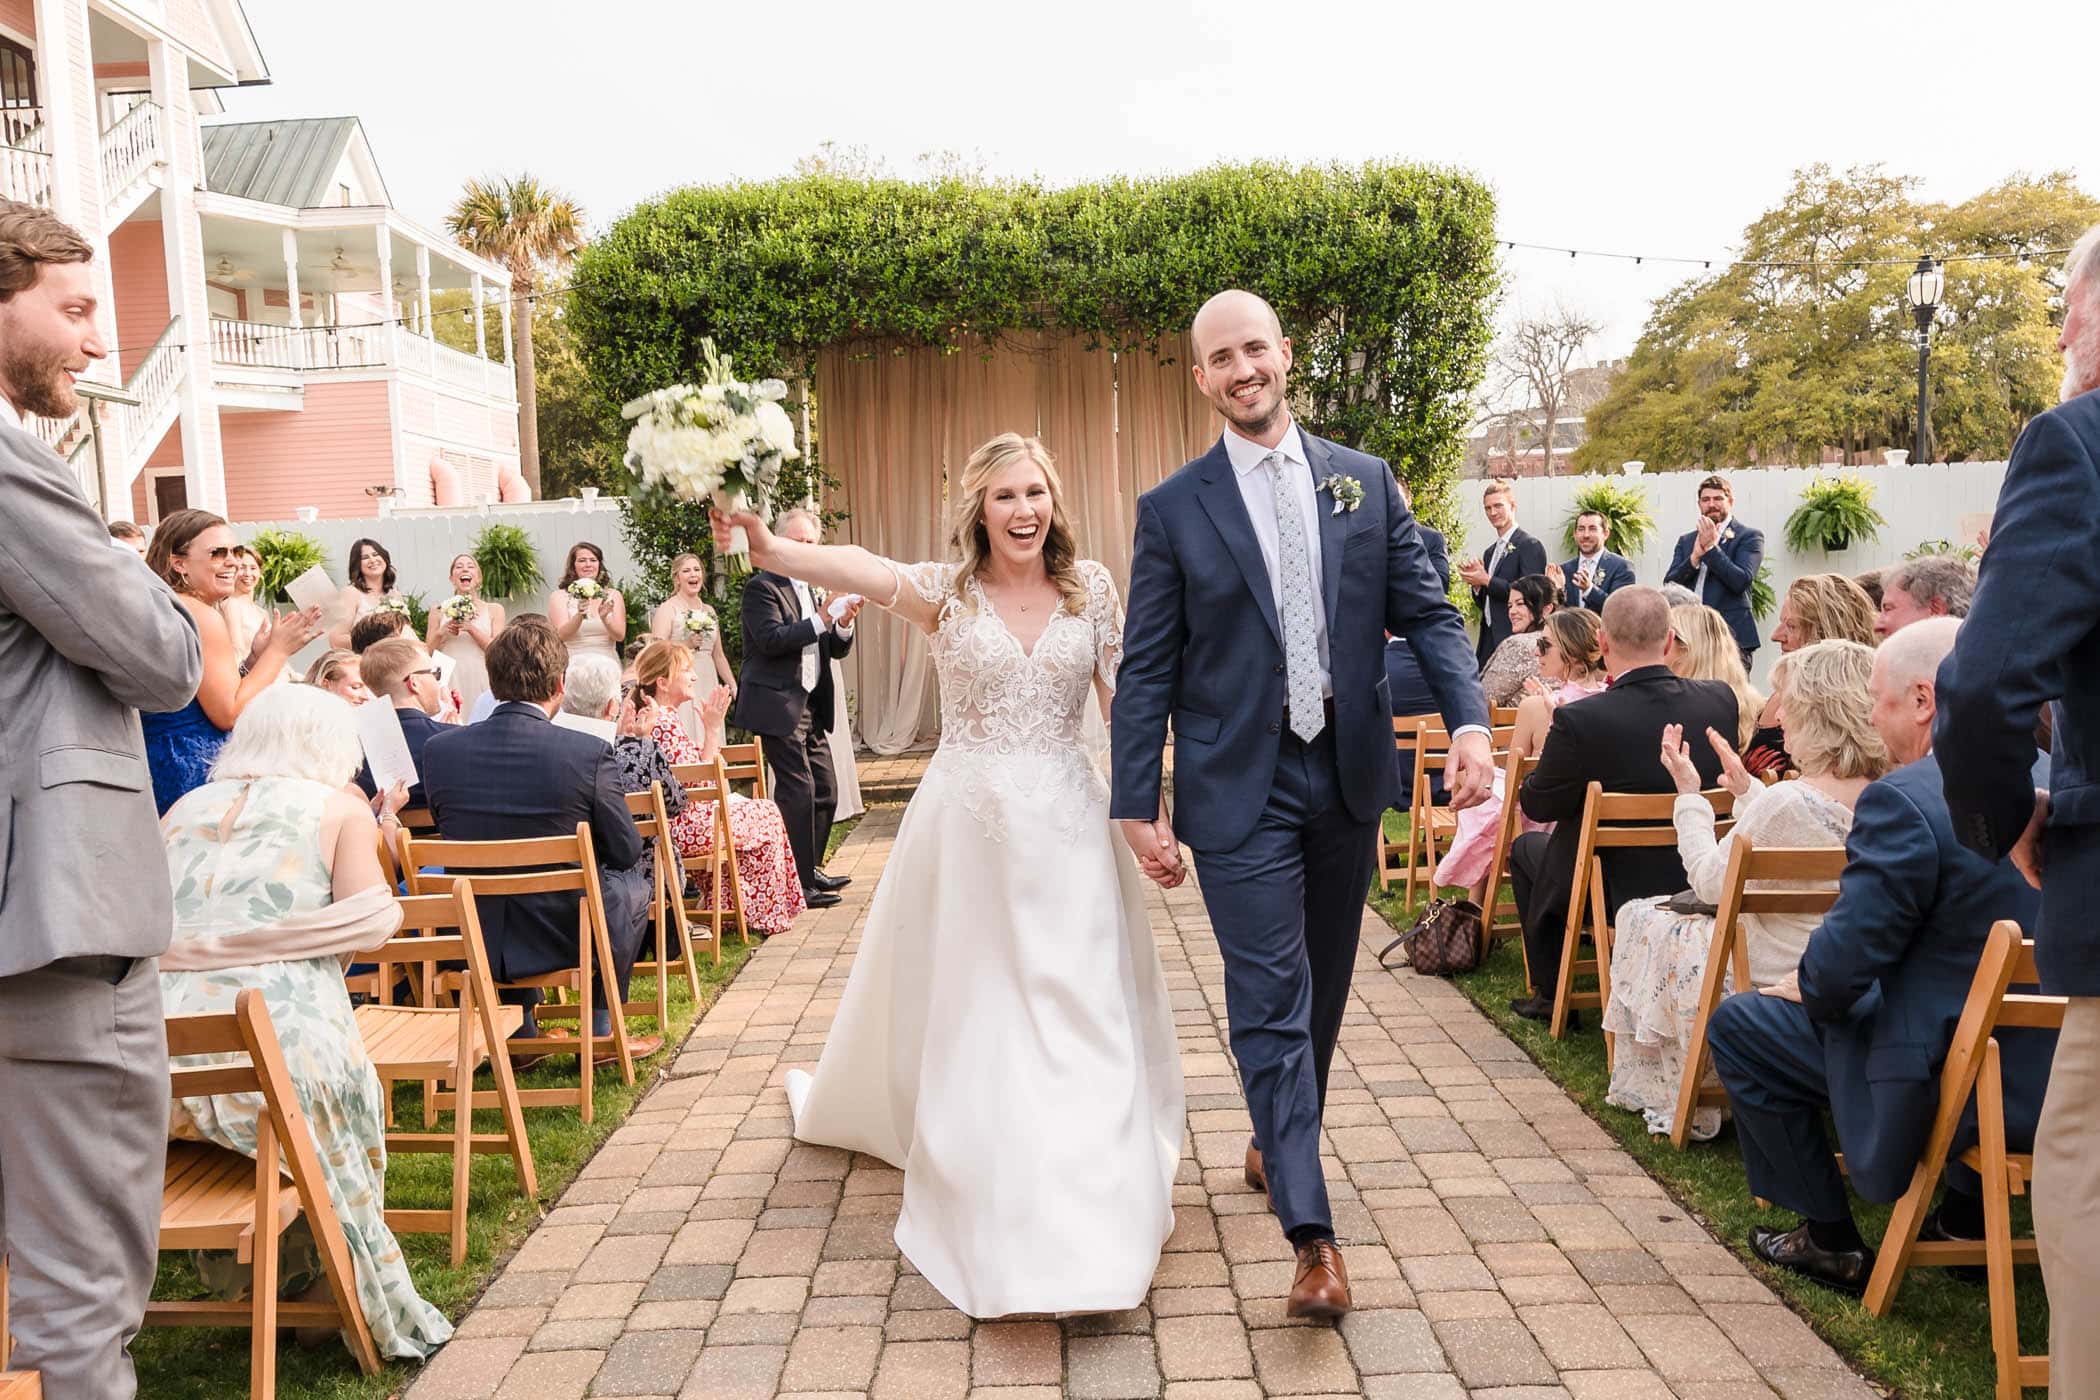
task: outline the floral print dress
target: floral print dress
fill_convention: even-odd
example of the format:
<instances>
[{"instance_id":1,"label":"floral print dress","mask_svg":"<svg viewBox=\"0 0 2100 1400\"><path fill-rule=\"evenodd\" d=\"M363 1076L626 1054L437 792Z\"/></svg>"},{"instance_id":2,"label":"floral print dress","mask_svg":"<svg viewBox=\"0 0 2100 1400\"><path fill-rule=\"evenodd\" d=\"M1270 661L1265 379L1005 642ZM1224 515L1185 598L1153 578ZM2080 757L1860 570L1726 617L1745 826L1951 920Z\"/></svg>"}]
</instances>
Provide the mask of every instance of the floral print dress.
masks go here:
<instances>
[{"instance_id":1,"label":"floral print dress","mask_svg":"<svg viewBox=\"0 0 2100 1400\"><path fill-rule=\"evenodd\" d=\"M421 1360L451 1337L452 1324L417 1293L397 1240L384 1221L385 1131L383 1090L358 1031L339 960L327 956L209 971L163 973L160 984L168 1015L230 1014L241 990L260 988L284 1054L354 1266L357 1300L382 1356ZM174 896L177 937L263 927L327 906L333 899L332 878L318 841L331 788L319 782L276 778L208 783L184 796L162 820ZM171 1137L207 1141L253 1157L263 1105L259 1093L177 1099L171 1119ZM178 1067L233 1057L181 1057Z\"/></svg>"},{"instance_id":2,"label":"floral print dress","mask_svg":"<svg viewBox=\"0 0 2100 1400\"><path fill-rule=\"evenodd\" d=\"M732 797L729 808L735 860L745 901L746 920L752 928L771 933L783 932L807 906L784 821L773 801ZM716 827L714 802L689 802L672 821L672 833L682 856L704 855L712 846ZM686 733L675 713L660 713L650 735L673 764L701 763L702 750ZM702 871L691 876L701 884L701 898L713 902L712 880Z\"/></svg>"}]
</instances>

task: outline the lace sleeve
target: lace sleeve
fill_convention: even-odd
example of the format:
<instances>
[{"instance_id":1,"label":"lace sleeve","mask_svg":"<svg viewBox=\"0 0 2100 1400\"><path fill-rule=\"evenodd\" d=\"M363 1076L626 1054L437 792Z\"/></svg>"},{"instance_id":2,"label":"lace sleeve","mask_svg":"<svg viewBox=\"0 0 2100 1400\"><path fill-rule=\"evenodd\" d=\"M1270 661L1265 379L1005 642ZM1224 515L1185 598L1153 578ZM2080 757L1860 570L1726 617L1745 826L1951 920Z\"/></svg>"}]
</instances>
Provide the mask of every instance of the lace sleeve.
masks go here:
<instances>
[{"instance_id":1,"label":"lace sleeve","mask_svg":"<svg viewBox=\"0 0 2100 1400\"><path fill-rule=\"evenodd\" d=\"M908 587L925 603L938 606L951 596L957 565L948 562L930 561L908 564L885 558L881 561L890 569L898 583L897 591L890 601L891 606L902 597L904 589Z\"/></svg>"},{"instance_id":2,"label":"lace sleeve","mask_svg":"<svg viewBox=\"0 0 2100 1400\"><path fill-rule=\"evenodd\" d=\"M1095 674L1110 691L1114 690L1123 652L1123 611L1115 584L1107 567L1096 561L1084 560L1078 565L1087 590L1086 617L1093 626L1095 639Z\"/></svg>"}]
</instances>

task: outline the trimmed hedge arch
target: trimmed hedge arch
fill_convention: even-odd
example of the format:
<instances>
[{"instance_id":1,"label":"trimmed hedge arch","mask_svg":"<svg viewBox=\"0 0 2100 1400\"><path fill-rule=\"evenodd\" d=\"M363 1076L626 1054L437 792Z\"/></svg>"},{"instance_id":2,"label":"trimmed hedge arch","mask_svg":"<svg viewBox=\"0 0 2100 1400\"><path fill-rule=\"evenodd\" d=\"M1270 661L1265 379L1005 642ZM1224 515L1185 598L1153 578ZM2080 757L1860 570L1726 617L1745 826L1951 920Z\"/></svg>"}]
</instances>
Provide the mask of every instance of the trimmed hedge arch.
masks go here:
<instances>
[{"instance_id":1,"label":"trimmed hedge arch","mask_svg":"<svg viewBox=\"0 0 2100 1400\"><path fill-rule=\"evenodd\" d=\"M1083 334L1104 347L1127 350L1184 329L1207 296L1230 285L1250 288L1273 302L1297 350L1293 381L1308 428L1387 458L1433 518L1441 518L1491 336L1490 313L1498 290L1491 192L1463 172L1426 165L1375 163L1358 166L1227 165L1173 178L1112 180L1058 189L1022 182L876 180L825 175L675 191L633 210L584 250L575 269L569 313L592 384L612 404L693 374L703 336L734 356L740 373L807 379L817 350L828 344L888 340L952 348L960 335L1049 328ZM665 541L706 538L685 510L631 504L630 542L652 571L668 563ZM809 469L821 472L821 425Z\"/></svg>"}]
</instances>

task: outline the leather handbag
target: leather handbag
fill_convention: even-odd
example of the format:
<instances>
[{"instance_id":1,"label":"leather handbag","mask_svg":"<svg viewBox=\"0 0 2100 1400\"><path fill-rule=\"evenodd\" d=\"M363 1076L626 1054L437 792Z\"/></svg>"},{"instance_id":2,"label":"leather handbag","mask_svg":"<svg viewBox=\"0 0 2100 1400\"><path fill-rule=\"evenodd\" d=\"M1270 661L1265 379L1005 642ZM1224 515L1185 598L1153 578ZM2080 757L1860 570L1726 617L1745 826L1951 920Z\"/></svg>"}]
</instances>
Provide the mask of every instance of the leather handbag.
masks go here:
<instances>
[{"instance_id":1,"label":"leather handbag","mask_svg":"<svg viewBox=\"0 0 2100 1400\"><path fill-rule=\"evenodd\" d=\"M1397 947L1406 947L1409 963L1418 974L1443 976L1472 970L1478 965L1482 927L1482 911L1479 905L1467 899L1448 900L1436 899L1426 906L1412 927L1380 953L1380 962Z\"/></svg>"}]
</instances>

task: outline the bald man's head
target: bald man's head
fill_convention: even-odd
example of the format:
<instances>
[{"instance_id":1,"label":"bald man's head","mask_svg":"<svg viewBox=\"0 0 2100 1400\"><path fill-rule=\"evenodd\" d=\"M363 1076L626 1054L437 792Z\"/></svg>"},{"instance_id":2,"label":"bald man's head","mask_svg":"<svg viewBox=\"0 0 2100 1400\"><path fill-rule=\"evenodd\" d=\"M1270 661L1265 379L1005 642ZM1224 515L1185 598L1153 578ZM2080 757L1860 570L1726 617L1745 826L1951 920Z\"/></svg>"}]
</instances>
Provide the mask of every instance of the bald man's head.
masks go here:
<instances>
[{"instance_id":1,"label":"bald man's head","mask_svg":"<svg viewBox=\"0 0 2100 1400\"><path fill-rule=\"evenodd\" d=\"M1872 674L1872 721L1896 765L1911 763L1931 751L1931 728L1936 712L1936 677L1941 664L1953 650L1962 622L1952 617L1937 617L1914 623L1893 634L1878 650Z\"/></svg>"},{"instance_id":2,"label":"bald man's head","mask_svg":"<svg viewBox=\"0 0 2100 1400\"><path fill-rule=\"evenodd\" d=\"M1264 299L1250 292L1235 289L1216 294L1205 303L1192 322L1191 335L1196 357L1194 373L1198 387L1241 436L1272 443L1290 424L1284 401L1292 354L1275 310Z\"/></svg>"},{"instance_id":3,"label":"bald man's head","mask_svg":"<svg viewBox=\"0 0 2100 1400\"><path fill-rule=\"evenodd\" d=\"M1657 589L1633 584L1611 594L1603 608L1600 644L1610 669L1617 673L1665 662L1670 631L1670 604Z\"/></svg>"}]
</instances>

